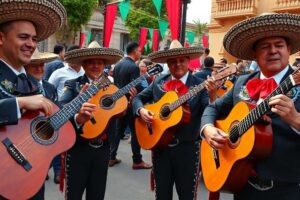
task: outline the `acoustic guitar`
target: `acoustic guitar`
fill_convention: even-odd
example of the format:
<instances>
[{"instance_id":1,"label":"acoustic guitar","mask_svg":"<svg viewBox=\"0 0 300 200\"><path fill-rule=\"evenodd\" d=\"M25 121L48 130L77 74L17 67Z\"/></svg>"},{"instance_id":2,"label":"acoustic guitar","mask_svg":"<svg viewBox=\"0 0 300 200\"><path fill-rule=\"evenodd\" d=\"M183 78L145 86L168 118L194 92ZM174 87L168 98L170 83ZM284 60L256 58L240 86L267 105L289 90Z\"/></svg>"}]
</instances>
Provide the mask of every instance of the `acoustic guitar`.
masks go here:
<instances>
[{"instance_id":1,"label":"acoustic guitar","mask_svg":"<svg viewBox=\"0 0 300 200\"><path fill-rule=\"evenodd\" d=\"M126 112L128 104L127 98L126 98L125 94L127 94L131 88L136 86L144 80L149 77L155 75L163 71L162 65L156 64L151 68L143 75L128 84L119 90L115 85L111 84L106 90L102 90L97 93L94 97L89 100L90 103L97 105L96 110L93 114L93 118L84 124L83 129L83 133L81 136L85 138L90 139L94 138L102 134L105 130L111 119L115 117L122 116Z\"/></svg>"},{"instance_id":2,"label":"acoustic guitar","mask_svg":"<svg viewBox=\"0 0 300 200\"><path fill-rule=\"evenodd\" d=\"M253 165L259 160L264 158L270 154L272 150L272 138L273 138L270 120L265 114L270 110L269 101L271 97L280 94L285 94L293 87L300 84L300 70L298 69L286 79L267 97L259 104L255 107L254 105L248 104L242 101L236 104L226 119L216 121L215 126L228 134L228 142L224 149L214 150L207 142L206 140L202 140L201 147L201 159L202 171L205 184L208 189L213 192L220 191L237 192L241 190L247 182L253 168Z\"/></svg>"},{"instance_id":3,"label":"acoustic guitar","mask_svg":"<svg viewBox=\"0 0 300 200\"><path fill-rule=\"evenodd\" d=\"M0 195L8 199L16 200L23 199L28 199L36 193L44 182L51 162L55 156L67 150L72 147L76 139L73 126L69 121L80 109L83 103L86 102L102 88L110 84L109 79L103 74L98 80L93 82L86 91L77 96L74 100L67 104L61 109L55 107L55 113L49 117L45 117L43 113L38 111L27 111L23 113L17 125L4 126L0 127L0 166Z\"/></svg>"},{"instance_id":4,"label":"acoustic guitar","mask_svg":"<svg viewBox=\"0 0 300 200\"><path fill-rule=\"evenodd\" d=\"M220 87L217 91L216 95L219 97L223 96L223 95L233 88L233 84L230 80L226 80Z\"/></svg>"},{"instance_id":5,"label":"acoustic guitar","mask_svg":"<svg viewBox=\"0 0 300 200\"><path fill-rule=\"evenodd\" d=\"M165 147L169 144L173 137L173 134L178 125L188 123L190 120L190 116L189 109L185 103L190 99L195 96L205 88L205 84L204 82L190 89L187 93L179 97L175 91L169 91L157 102L153 104L148 104L143 107L155 115L153 115L153 120L151 124L147 123L140 118L135 118L135 125L137 138L140 145L143 149L160 149ZM236 73L237 70L235 66L229 66L224 68L217 74L212 77L213 80L218 81L223 79L227 77L232 74Z\"/></svg>"}]
</instances>

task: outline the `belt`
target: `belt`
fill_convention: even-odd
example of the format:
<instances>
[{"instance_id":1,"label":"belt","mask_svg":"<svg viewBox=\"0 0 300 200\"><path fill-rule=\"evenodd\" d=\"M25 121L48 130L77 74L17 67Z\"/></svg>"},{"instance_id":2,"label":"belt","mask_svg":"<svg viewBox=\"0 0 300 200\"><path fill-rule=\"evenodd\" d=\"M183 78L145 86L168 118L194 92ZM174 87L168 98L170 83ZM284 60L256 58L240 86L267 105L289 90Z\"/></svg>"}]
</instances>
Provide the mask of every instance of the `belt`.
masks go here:
<instances>
[{"instance_id":1,"label":"belt","mask_svg":"<svg viewBox=\"0 0 300 200\"><path fill-rule=\"evenodd\" d=\"M90 140L83 139L82 138L80 142L83 144L86 144L93 148L101 148L101 147L106 145L108 144L108 140L106 138L105 140L101 138L98 138Z\"/></svg>"},{"instance_id":2,"label":"belt","mask_svg":"<svg viewBox=\"0 0 300 200\"><path fill-rule=\"evenodd\" d=\"M278 181L262 179L260 177L256 176L251 176L248 180L248 182L251 186L260 191L266 191L272 189L272 188L281 187L295 185L299 185L299 183L291 182Z\"/></svg>"}]
</instances>

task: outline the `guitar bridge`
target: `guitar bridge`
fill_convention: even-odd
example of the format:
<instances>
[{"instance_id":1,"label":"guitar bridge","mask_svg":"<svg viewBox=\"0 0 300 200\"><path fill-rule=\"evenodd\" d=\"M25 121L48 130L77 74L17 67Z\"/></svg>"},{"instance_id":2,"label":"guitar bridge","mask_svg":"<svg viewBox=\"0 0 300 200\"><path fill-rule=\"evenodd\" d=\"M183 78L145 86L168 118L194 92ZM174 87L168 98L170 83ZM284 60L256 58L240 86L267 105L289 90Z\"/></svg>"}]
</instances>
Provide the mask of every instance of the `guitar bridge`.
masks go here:
<instances>
[{"instance_id":1,"label":"guitar bridge","mask_svg":"<svg viewBox=\"0 0 300 200\"><path fill-rule=\"evenodd\" d=\"M31 170L32 166L31 165L25 157L17 148L8 138L7 138L2 141L2 142L7 149L8 152L13 159L27 171Z\"/></svg>"}]
</instances>

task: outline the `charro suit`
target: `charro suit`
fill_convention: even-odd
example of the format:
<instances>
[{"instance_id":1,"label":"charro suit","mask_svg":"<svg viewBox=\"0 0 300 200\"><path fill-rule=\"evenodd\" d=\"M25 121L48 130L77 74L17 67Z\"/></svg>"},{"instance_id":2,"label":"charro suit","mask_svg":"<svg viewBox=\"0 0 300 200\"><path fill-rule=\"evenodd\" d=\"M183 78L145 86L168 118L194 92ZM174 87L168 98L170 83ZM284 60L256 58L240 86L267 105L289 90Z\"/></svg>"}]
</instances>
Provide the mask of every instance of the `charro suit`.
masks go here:
<instances>
[{"instance_id":1,"label":"charro suit","mask_svg":"<svg viewBox=\"0 0 300 200\"><path fill-rule=\"evenodd\" d=\"M67 200L81 200L85 189L86 191L86 200L99 200L104 199L107 175L108 164L109 158L109 145L107 139L99 138L93 142L82 137L79 135L82 133L82 129L76 125L74 119L71 119L77 134L75 145L71 149L67 151L65 163L66 179L66 192L65 192ZM86 83L90 83L88 77L85 75L75 79L69 80L65 82L65 86L61 97L59 102L63 105L68 103L78 96L81 89Z\"/></svg>"},{"instance_id":2,"label":"charro suit","mask_svg":"<svg viewBox=\"0 0 300 200\"><path fill-rule=\"evenodd\" d=\"M300 189L299 185L300 181L300 160L294 158L299 157L300 149L300 135L293 130L290 125L283 121L281 119L278 115L271 112L266 113L271 117L272 121L273 137L273 146L271 155L268 158L257 163L255 167L258 175L262 180L273 181L275 187L266 191L259 191L248 184L241 193L236 195L236 199L258 199L255 194L264 193L264 199L300 199ZM248 80L259 77L260 72L256 72L249 75L240 76L236 82L232 90L227 93L205 109L201 122L202 122L201 127L207 124L214 124L215 120L227 116L235 104L242 100L241 97L243 97L242 92ZM292 99L298 112L300 111L300 97L299 99L300 92L299 87L293 89ZM286 73L281 81L283 81L293 70L289 67L288 72ZM248 195L252 193L252 196Z\"/></svg>"},{"instance_id":3,"label":"charro suit","mask_svg":"<svg viewBox=\"0 0 300 200\"><path fill-rule=\"evenodd\" d=\"M174 182L175 183L179 198L187 200L196 198L197 185L199 168L199 128L201 115L208 103L208 98L207 91L205 89L188 101L191 113L191 121L187 125L183 126L176 130L173 141L176 141L175 145L166 147L165 149L159 150L155 150L153 153L153 166L155 181L156 197L160 200L168 200L172 199L173 189ZM138 109L147 103L157 102L166 92L162 87L166 81L171 80L171 75L163 75L155 79L153 83L146 89L136 96L133 101L133 107L134 113L137 113ZM186 83L187 88L200 84L203 80L197 78L189 73Z\"/></svg>"}]
</instances>

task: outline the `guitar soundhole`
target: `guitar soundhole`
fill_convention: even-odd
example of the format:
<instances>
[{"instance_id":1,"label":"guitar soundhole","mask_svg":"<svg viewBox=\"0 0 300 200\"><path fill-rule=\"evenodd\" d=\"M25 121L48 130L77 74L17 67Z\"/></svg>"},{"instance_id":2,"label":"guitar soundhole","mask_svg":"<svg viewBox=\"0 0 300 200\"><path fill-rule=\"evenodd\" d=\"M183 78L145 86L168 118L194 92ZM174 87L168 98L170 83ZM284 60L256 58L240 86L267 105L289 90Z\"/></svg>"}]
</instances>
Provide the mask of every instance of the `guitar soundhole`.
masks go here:
<instances>
[{"instance_id":1,"label":"guitar soundhole","mask_svg":"<svg viewBox=\"0 0 300 200\"><path fill-rule=\"evenodd\" d=\"M240 141L240 137L238 127L239 126L235 125L230 129L229 140L229 144L231 148L236 148L238 145Z\"/></svg>"},{"instance_id":2,"label":"guitar soundhole","mask_svg":"<svg viewBox=\"0 0 300 200\"><path fill-rule=\"evenodd\" d=\"M171 110L170 110L169 106L166 105L162 107L160 114L162 118L167 118L170 114Z\"/></svg>"},{"instance_id":3,"label":"guitar soundhole","mask_svg":"<svg viewBox=\"0 0 300 200\"><path fill-rule=\"evenodd\" d=\"M103 108L111 108L113 106L114 102L114 101L111 96L107 96L101 99L101 104Z\"/></svg>"},{"instance_id":4,"label":"guitar soundhole","mask_svg":"<svg viewBox=\"0 0 300 200\"><path fill-rule=\"evenodd\" d=\"M32 136L36 142L37 142L44 145L51 144L57 139L57 135L56 132L52 126L47 120L47 118L43 117L39 117L34 120L31 126L31 132Z\"/></svg>"}]
</instances>

